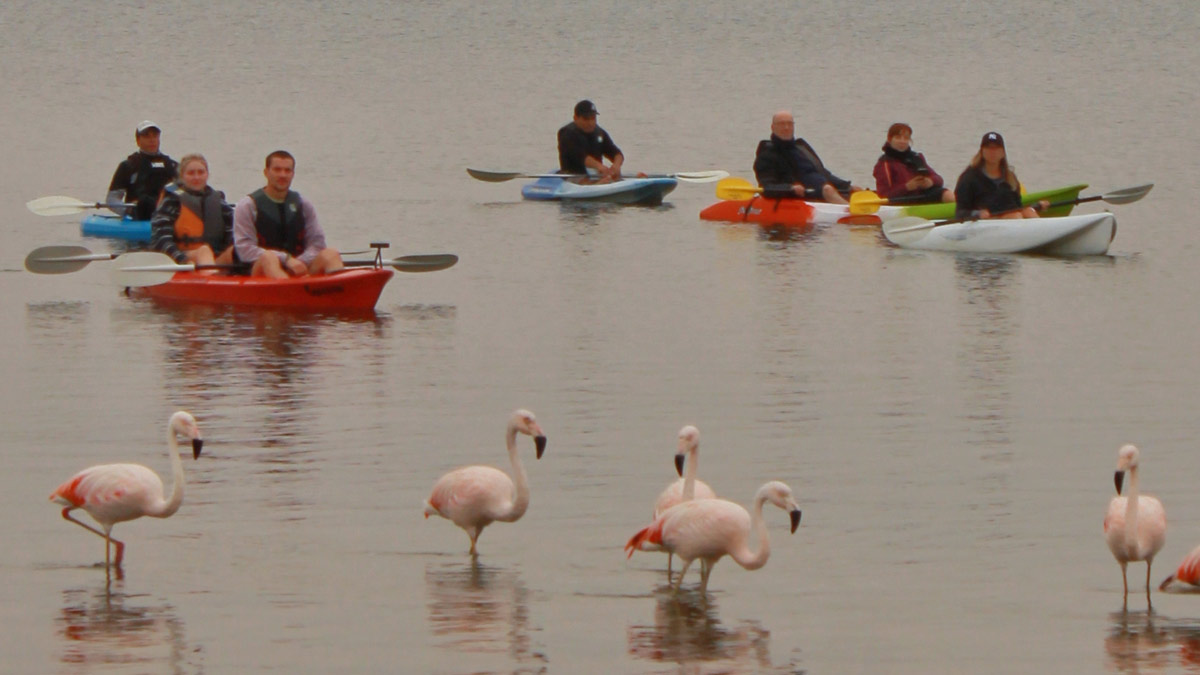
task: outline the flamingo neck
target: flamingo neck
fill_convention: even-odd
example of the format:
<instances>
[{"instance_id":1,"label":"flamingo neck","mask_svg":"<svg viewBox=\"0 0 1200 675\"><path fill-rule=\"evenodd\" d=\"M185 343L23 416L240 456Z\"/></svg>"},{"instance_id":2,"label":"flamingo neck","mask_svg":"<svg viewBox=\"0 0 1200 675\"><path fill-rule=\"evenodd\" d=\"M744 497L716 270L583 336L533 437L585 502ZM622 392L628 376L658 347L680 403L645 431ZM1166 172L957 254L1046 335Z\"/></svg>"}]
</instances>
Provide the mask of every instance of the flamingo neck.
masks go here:
<instances>
[{"instance_id":1,"label":"flamingo neck","mask_svg":"<svg viewBox=\"0 0 1200 675\"><path fill-rule=\"evenodd\" d=\"M516 442L517 430L514 426L510 425L506 438L506 444L513 470L514 478L515 493L509 512L495 519L506 522L511 522L517 520L524 514L528 507L530 499L530 491L526 472L519 458Z\"/></svg>"},{"instance_id":2,"label":"flamingo neck","mask_svg":"<svg viewBox=\"0 0 1200 675\"><path fill-rule=\"evenodd\" d=\"M764 566L769 558L770 550L768 533L763 516L763 507L767 497L764 489L760 489L755 498L752 514L751 530L756 533L760 545L757 551L750 550L748 546L748 538L743 542L740 550L731 551L730 555L739 565L748 570L755 570Z\"/></svg>"},{"instance_id":3,"label":"flamingo neck","mask_svg":"<svg viewBox=\"0 0 1200 675\"><path fill-rule=\"evenodd\" d=\"M682 495L682 501L689 501L694 500L696 475L698 471L698 449L694 446L688 449L687 456L687 466L685 472L685 477Z\"/></svg>"},{"instance_id":4,"label":"flamingo neck","mask_svg":"<svg viewBox=\"0 0 1200 675\"><path fill-rule=\"evenodd\" d=\"M184 474L179 452L179 448L174 430L168 426L168 441L169 453L172 465L173 483L170 495L166 497L160 509L147 515L165 518L174 514L180 507L183 501L184 483Z\"/></svg>"},{"instance_id":5,"label":"flamingo neck","mask_svg":"<svg viewBox=\"0 0 1200 675\"><path fill-rule=\"evenodd\" d=\"M1126 494L1127 501L1125 519L1125 534L1126 542L1131 545L1137 542L1139 494L1140 496L1138 472L1136 465L1129 470L1129 487Z\"/></svg>"}]
</instances>

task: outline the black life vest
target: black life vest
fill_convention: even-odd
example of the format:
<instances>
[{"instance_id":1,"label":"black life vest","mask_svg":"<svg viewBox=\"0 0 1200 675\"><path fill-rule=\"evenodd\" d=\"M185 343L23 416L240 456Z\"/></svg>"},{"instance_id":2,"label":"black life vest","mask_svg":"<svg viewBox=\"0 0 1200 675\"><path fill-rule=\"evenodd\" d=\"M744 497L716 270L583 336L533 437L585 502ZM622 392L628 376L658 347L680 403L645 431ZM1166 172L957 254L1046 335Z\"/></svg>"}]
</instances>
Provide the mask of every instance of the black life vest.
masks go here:
<instances>
[{"instance_id":1,"label":"black life vest","mask_svg":"<svg viewBox=\"0 0 1200 675\"><path fill-rule=\"evenodd\" d=\"M255 226L257 234L258 245L263 248L282 250L294 256L299 256L305 249L304 235L305 221L300 194L289 190L283 202L279 203L268 197L262 188L250 194L256 206Z\"/></svg>"}]
</instances>

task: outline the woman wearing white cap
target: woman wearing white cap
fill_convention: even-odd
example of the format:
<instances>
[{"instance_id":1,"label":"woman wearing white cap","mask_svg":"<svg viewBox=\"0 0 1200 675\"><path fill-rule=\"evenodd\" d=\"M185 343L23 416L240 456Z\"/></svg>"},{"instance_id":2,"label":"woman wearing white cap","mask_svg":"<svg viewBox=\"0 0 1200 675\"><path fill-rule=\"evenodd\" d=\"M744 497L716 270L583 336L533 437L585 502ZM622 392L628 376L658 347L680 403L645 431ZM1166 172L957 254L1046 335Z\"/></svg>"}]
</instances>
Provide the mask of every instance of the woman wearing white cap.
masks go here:
<instances>
[{"instance_id":1,"label":"woman wearing white cap","mask_svg":"<svg viewBox=\"0 0 1200 675\"><path fill-rule=\"evenodd\" d=\"M955 187L956 209L956 218L967 220L994 218L1037 218L1038 214L1034 207L1022 207L1020 183L1014 170L1008 165L1003 137L998 133L993 131L982 136L980 149L960 176ZM1049 203L1042 201L1036 206L1043 208Z\"/></svg>"},{"instance_id":2,"label":"woman wearing white cap","mask_svg":"<svg viewBox=\"0 0 1200 675\"><path fill-rule=\"evenodd\" d=\"M145 119L135 127L135 134L138 150L120 163L114 174L109 187L109 203L124 203L136 205L130 215L134 220L149 220L157 204L163 189L177 176L177 163L160 151L161 130L156 123Z\"/></svg>"}]
</instances>

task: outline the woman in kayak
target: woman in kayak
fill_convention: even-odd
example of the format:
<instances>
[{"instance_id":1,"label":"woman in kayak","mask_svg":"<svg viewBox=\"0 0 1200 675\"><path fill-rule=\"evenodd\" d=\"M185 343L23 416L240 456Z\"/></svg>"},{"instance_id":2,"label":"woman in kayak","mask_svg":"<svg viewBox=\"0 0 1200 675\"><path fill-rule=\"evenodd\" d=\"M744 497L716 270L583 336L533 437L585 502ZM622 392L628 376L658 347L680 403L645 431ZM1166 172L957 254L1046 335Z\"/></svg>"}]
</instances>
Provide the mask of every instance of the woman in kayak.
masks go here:
<instances>
[{"instance_id":1,"label":"woman in kayak","mask_svg":"<svg viewBox=\"0 0 1200 675\"><path fill-rule=\"evenodd\" d=\"M944 187L944 179L930 167L922 154L914 151L911 146L912 129L907 123L897 122L890 126L887 133L887 141L874 169L877 193L891 202L920 203L950 202L955 200L954 193Z\"/></svg>"},{"instance_id":2,"label":"woman in kayak","mask_svg":"<svg viewBox=\"0 0 1200 675\"><path fill-rule=\"evenodd\" d=\"M1038 214L1034 206L1021 206L1021 185L1015 173L1008 163L1003 139L998 132L987 132L982 138L980 149L958 179L955 190L956 203L956 218L963 220L974 220L992 218L1037 218ZM1036 204L1036 209L1045 208L1049 203L1044 200Z\"/></svg>"},{"instance_id":3,"label":"woman in kayak","mask_svg":"<svg viewBox=\"0 0 1200 675\"><path fill-rule=\"evenodd\" d=\"M151 219L151 244L153 249L165 253L180 263L192 262L198 265L232 264L235 258L232 233L233 207L225 201L225 195L207 184L209 173L207 160L201 154L190 154L183 157L179 164L179 179L165 188L163 199L158 205Z\"/></svg>"}]
</instances>

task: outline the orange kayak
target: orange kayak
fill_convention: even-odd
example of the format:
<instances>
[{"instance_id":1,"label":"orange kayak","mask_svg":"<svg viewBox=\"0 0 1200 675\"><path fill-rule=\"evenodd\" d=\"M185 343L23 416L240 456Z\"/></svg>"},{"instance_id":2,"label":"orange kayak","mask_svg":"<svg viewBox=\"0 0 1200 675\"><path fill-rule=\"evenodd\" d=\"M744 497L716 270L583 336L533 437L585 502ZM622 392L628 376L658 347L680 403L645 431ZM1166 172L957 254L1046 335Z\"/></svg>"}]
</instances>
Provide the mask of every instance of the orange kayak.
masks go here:
<instances>
[{"instance_id":1,"label":"orange kayak","mask_svg":"<svg viewBox=\"0 0 1200 675\"><path fill-rule=\"evenodd\" d=\"M700 219L711 221L736 222L747 222L772 225L805 226L814 222L814 207L802 199L778 199L758 197L744 200L726 200L715 203L700 211Z\"/></svg>"},{"instance_id":2,"label":"orange kayak","mask_svg":"<svg viewBox=\"0 0 1200 675\"><path fill-rule=\"evenodd\" d=\"M189 271L175 273L169 281L161 284L127 289L130 294L161 300L247 306L281 307L305 310L368 310L374 307L384 287L394 274L392 269L352 268L329 275L280 279L258 277L205 274Z\"/></svg>"}]
</instances>

